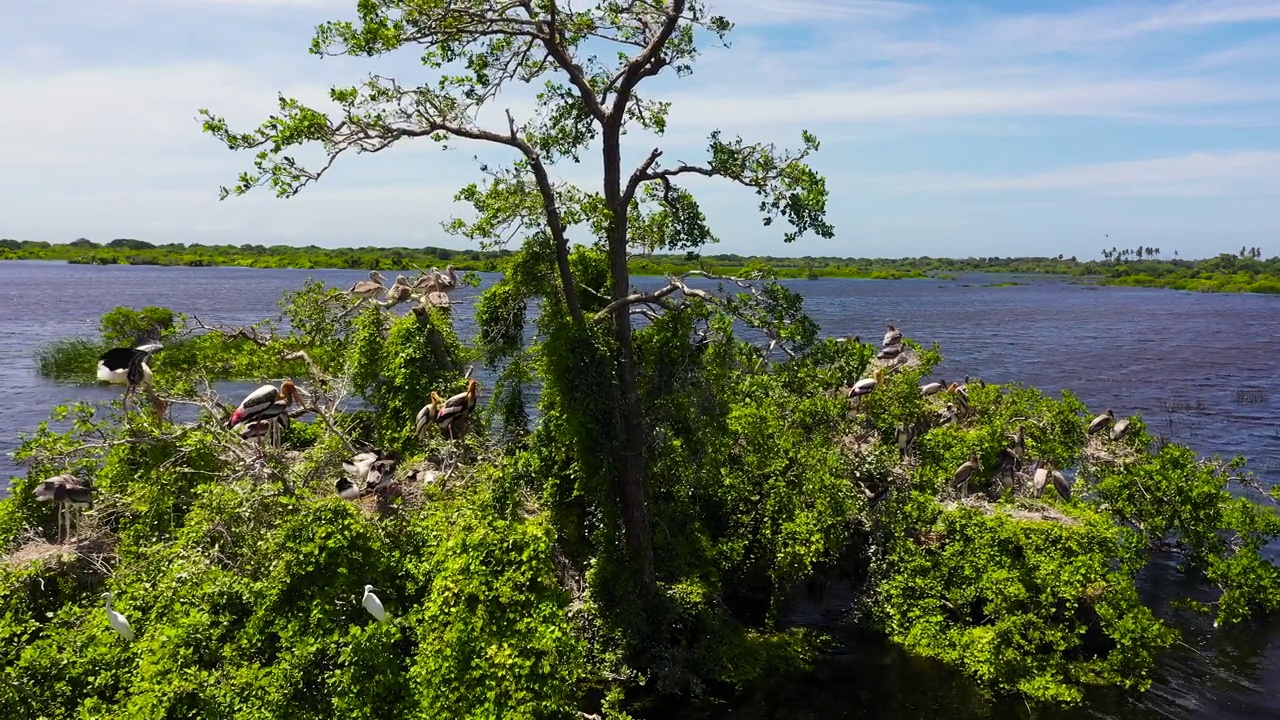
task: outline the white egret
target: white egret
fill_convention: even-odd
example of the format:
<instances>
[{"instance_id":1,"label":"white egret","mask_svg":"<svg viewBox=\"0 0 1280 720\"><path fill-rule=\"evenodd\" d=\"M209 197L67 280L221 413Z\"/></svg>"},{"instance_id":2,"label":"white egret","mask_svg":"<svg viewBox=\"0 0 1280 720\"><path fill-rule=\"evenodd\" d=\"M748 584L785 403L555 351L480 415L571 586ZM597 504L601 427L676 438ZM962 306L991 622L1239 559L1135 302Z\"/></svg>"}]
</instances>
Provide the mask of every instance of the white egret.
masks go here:
<instances>
[{"instance_id":1,"label":"white egret","mask_svg":"<svg viewBox=\"0 0 1280 720\"><path fill-rule=\"evenodd\" d=\"M372 592L373 586L366 583L364 587L364 594L362 600L362 606L379 621L385 621L388 616L379 598Z\"/></svg>"},{"instance_id":2,"label":"white egret","mask_svg":"<svg viewBox=\"0 0 1280 720\"><path fill-rule=\"evenodd\" d=\"M120 635L127 640L133 640L135 636L129 622L123 615L112 608L113 594L108 591L103 593L101 597L105 598L105 608L108 621L111 627Z\"/></svg>"}]
</instances>

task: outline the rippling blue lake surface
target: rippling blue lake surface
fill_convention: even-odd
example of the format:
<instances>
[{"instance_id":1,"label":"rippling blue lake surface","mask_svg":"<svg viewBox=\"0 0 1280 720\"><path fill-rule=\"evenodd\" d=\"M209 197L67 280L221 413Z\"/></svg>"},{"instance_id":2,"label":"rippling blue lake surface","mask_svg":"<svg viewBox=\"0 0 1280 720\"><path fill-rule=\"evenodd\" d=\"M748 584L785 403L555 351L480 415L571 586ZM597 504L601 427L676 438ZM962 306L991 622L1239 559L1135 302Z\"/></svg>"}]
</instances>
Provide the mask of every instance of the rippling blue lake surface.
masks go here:
<instances>
[{"instance_id":1,"label":"rippling blue lake surface","mask_svg":"<svg viewBox=\"0 0 1280 720\"><path fill-rule=\"evenodd\" d=\"M1097 412L1110 406L1119 415L1139 413L1153 429L1208 455L1247 455L1250 468L1266 486L1280 483L1280 296L1204 294L1155 289L1100 287L1057 278L1019 277L1026 285L990 287L1010 276L962 275L955 280L796 280L788 283L804 296L806 308L828 335L858 334L876 343L890 320L918 343L940 343L945 359L937 374L950 380L970 375L992 382L1021 382L1054 393L1068 388ZM311 278L342 287L365 277L364 271L84 266L28 261L0 262L0 479L23 472L9 458L21 432L31 432L54 405L82 399L106 402L119 396L119 387L78 386L44 381L36 375L33 353L43 342L71 336L96 337L99 316L117 306L165 306L208 322L247 324L276 313L281 295ZM723 714L744 718L928 718L1029 717L1023 704L992 703L951 672L866 638L850 639L848 652L822 661L810 681L762 691L745 706L725 710ZM1280 634L1274 625L1243 627L1222 635L1194 625L1183 628L1188 647L1169 654L1151 691L1144 696L1106 695L1095 699L1089 710L1035 711L1034 717L1203 718L1280 719ZM1164 602L1181 579L1171 567L1157 566L1144 581L1154 601ZM455 310L459 334L466 339L475 335L469 304ZM453 295L464 302L477 292L469 287ZM639 287L661 285L658 278L640 278ZM229 384L230 395L258 383ZM484 274L481 290L497 280L497 274Z\"/></svg>"}]
</instances>

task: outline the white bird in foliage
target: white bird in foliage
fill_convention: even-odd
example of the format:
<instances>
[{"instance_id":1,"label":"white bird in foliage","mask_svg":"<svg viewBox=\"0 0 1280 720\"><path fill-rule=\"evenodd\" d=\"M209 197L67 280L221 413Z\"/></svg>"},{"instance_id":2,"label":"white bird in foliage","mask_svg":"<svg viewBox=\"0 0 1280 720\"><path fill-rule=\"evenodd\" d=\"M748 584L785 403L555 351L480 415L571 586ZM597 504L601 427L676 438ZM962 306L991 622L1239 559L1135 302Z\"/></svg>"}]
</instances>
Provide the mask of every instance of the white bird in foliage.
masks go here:
<instances>
[{"instance_id":1,"label":"white bird in foliage","mask_svg":"<svg viewBox=\"0 0 1280 720\"><path fill-rule=\"evenodd\" d=\"M920 393L922 397L930 396L941 392L947 385L945 380L940 380L942 381L933 382L920 386Z\"/></svg>"},{"instance_id":2,"label":"white bird in foliage","mask_svg":"<svg viewBox=\"0 0 1280 720\"><path fill-rule=\"evenodd\" d=\"M134 348L122 347L113 348L100 355L97 370L97 379L103 382L125 385L123 400L127 408L127 399L141 387L150 387L153 379L152 371L146 362L152 354L164 347L159 343L148 343Z\"/></svg>"},{"instance_id":3,"label":"white bird in foliage","mask_svg":"<svg viewBox=\"0 0 1280 720\"><path fill-rule=\"evenodd\" d=\"M109 625L120 635L127 640L133 640L135 636L128 620L123 615L112 608L113 594L109 591L103 593L101 597L105 598L105 609Z\"/></svg>"},{"instance_id":4,"label":"white bird in foliage","mask_svg":"<svg viewBox=\"0 0 1280 720\"><path fill-rule=\"evenodd\" d=\"M386 293L386 289L385 285L386 281L385 277L377 270L372 270L369 274L369 280L363 280L355 282L345 293L361 300L368 299L375 299L382 296Z\"/></svg>"},{"instance_id":5,"label":"white bird in foliage","mask_svg":"<svg viewBox=\"0 0 1280 720\"><path fill-rule=\"evenodd\" d=\"M81 509L92 507L92 488L90 483L81 481L73 475L65 474L46 479L33 489L33 494L38 502L54 501L58 506L58 538L59 544L73 535L73 512Z\"/></svg>"},{"instance_id":6,"label":"white bird in foliage","mask_svg":"<svg viewBox=\"0 0 1280 720\"><path fill-rule=\"evenodd\" d=\"M1051 468L1050 462L1046 460L1044 461L1036 461L1033 473L1033 483L1032 488L1034 497L1038 498L1041 497L1048 481Z\"/></svg>"},{"instance_id":7,"label":"white bird in foliage","mask_svg":"<svg viewBox=\"0 0 1280 720\"><path fill-rule=\"evenodd\" d=\"M1114 412L1110 409L1108 409L1101 414L1095 417L1090 423L1087 429L1087 434L1091 435L1095 434L1103 429L1109 424L1114 421L1115 417Z\"/></svg>"},{"instance_id":8,"label":"white bird in foliage","mask_svg":"<svg viewBox=\"0 0 1280 720\"><path fill-rule=\"evenodd\" d=\"M380 599L372 592L374 586L367 584L364 587L364 593L362 599L362 606L373 616L379 621L385 621L387 618L387 614Z\"/></svg>"},{"instance_id":9,"label":"white bird in foliage","mask_svg":"<svg viewBox=\"0 0 1280 720\"><path fill-rule=\"evenodd\" d=\"M1130 425L1130 418L1124 418L1114 424L1110 432L1110 439L1113 441L1119 440L1127 431Z\"/></svg>"},{"instance_id":10,"label":"white bird in foliage","mask_svg":"<svg viewBox=\"0 0 1280 720\"><path fill-rule=\"evenodd\" d=\"M872 377L859 380L851 387L848 393L848 398L856 398L870 393L876 388L879 383L883 382L883 371L877 368Z\"/></svg>"}]
</instances>

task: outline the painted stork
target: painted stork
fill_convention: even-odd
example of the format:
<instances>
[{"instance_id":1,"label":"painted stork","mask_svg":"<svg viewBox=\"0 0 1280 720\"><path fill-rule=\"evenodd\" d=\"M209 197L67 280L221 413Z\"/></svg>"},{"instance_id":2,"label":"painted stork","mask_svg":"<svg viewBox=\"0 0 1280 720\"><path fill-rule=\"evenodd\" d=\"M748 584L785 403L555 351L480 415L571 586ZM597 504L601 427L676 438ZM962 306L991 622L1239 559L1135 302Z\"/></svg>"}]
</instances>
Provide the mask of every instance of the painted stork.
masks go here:
<instances>
[{"instance_id":1,"label":"painted stork","mask_svg":"<svg viewBox=\"0 0 1280 720\"><path fill-rule=\"evenodd\" d=\"M291 380L285 379L278 389L272 384L262 385L247 396L233 412L228 421L228 427L234 428L241 423L250 424L269 419L273 424L250 433L249 437L261 438L272 433L273 429L287 427L287 422L278 416L287 413L289 406L296 402L303 405L303 399L298 389Z\"/></svg>"},{"instance_id":2,"label":"painted stork","mask_svg":"<svg viewBox=\"0 0 1280 720\"><path fill-rule=\"evenodd\" d=\"M877 368L872 377L859 380L851 387L848 393L848 397L852 399L857 398L870 393L883 381L883 371Z\"/></svg>"},{"instance_id":3,"label":"painted stork","mask_svg":"<svg viewBox=\"0 0 1280 720\"><path fill-rule=\"evenodd\" d=\"M112 608L113 594L109 591L102 593L101 597L105 599L105 609L109 625L114 630L125 639L132 641L135 636L129 622L126 617Z\"/></svg>"},{"instance_id":4,"label":"painted stork","mask_svg":"<svg viewBox=\"0 0 1280 720\"><path fill-rule=\"evenodd\" d=\"M947 383L944 379L939 381L930 383L920 386L920 393L922 397L930 396L939 393L947 387Z\"/></svg>"},{"instance_id":5,"label":"painted stork","mask_svg":"<svg viewBox=\"0 0 1280 720\"><path fill-rule=\"evenodd\" d=\"M954 382L948 387L947 392L954 396L958 407L961 413L966 414L970 411L969 400L966 388L959 383Z\"/></svg>"},{"instance_id":6,"label":"painted stork","mask_svg":"<svg viewBox=\"0 0 1280 720\"><path fill-rule=\"evenodd\" d=\"M430 395L430 402L423 407L417 414L415 421L415 436L420 440L425 439L427 431L436 421L439 411L444 405L444 401L437 392L432 391Z\"/></svg>"},{"instance_id":7,"label":"painted stork","mask_svg":"<svg viewBox=\"0 0 1280 720\"><path fill-rule=\"evenodd\" d=\"M73 518L76 511L92 507L92 487L90 483L81 481L73 475L66 474L47 479L32 489L37 502L54 501L58 507L58 541L61 543L73 536Z\"/></svg>"},{"instance_id":8,"label":"painted stork","mask_svg":"<svg viewBox=\"0 0 1280 720\"><path fill-rule=\"evenodd\" d=\"M961 493L962 497L968 495L968 486L969 482L976 474L980 469L980 462L977 454L971 451L967 460L957 468L951 483L953 487L961 488Z\"/></svg>"},{"instance_id":9,"label":"painted stork","mask_svg":"<svg viewBox=\"0 0 1280 720\"><path fill-rule=\"evenodd\" d=\"M1130 424L1130 418L1124 418L1114 423L1109 436L1112 441L1116 441L1123 437L1129 428Z\"/></svg>"},{"instance_id":10,"label":"painted stork","mask_svg":"<svg viewBox=\"0 0 1280 720\"><path fill-rule=\"evenodd\" d=\"M387 614L379 598L372 592L374 586L367 584L364 587L364 592L361 603L365 610L371 614L377 621L385 621L387 618Z\"/></svg>"},{"instance_id":11,"label":"painted stork","mask_svg":"<svg viewBox=\"0 0 1280 720\"><path fill-rule=\"evenodd\" d=\"M146 362L152 354L164 347L159 343L148 343L133 348L123 347L112 348L100 355L97 370L97 379L103 382L124 385L125 389L122 401L127 411L127 399L141 387L150 388L154 375Z\"/></svg>"},{"instance_id":12,"label":"painted stork","mask_svg":"<svg viewBox=\"0 0 1280 720\"><path fill-rule=\"evenodd\" d=\"M473 377L467 380L467 388L464 392L456 394L445 400L436 415L435 424L448 433L450 440L455 439L456 435L465 434L467 417L477 404L477 397L478 383ZM455 424L460 424L461 428L455 435Z\"/></svg>"},{"instance_id":13,"label":"painted stork","mask_svg":"<svg viewBox=\"0 0 1280 720\"><path fill-rule=\"evenodd\" d=\"M903 338L903 334L892 324L887 324L887 330L883 338L882 346L886 348L900 344Z\"/></svg>"},{"instance_id":14,"label":"painted stork","mask_svg":"<svg viewBox=\"0 0 1280 720\"><path fill-rule=\"evenodd\" d=\"M375 299L382 296L386 293L386 279L378 270L372 270L369 274L369 280L363 280L355 282L345 293L361 300L368 299Z\"/></svg>"},{"instance_id":15,"label":"painted stork","mask_svg":"<svg viewBox=\"0 0 1280 720\"><path fill-rule=\"evenodd\" d=\"M1091 435L1095 434L1103 429L1112 422L1114 421L1115 417L1114 413L1111 409L1107 409L1101 414L1095 417L1090 423L1087 429L1087 434Z\"/></svg>"}]
</instances>

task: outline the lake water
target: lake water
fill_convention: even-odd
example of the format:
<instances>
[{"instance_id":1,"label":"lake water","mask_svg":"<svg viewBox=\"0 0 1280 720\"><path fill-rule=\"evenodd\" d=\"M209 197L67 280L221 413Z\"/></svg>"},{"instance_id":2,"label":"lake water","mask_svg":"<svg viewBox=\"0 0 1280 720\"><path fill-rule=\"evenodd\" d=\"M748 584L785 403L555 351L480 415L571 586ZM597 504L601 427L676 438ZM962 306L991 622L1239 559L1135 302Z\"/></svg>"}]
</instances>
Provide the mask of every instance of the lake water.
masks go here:
<instances>
[{"instance_id":1,"label":"lake water","mask_svg":"<svg viewBox=\"0 0 1280 720\"><path fill-rule=\"evenodd\" d=\"M1041 277L1017 278L1027 285L991 287L1009 276L962 275L955 280L866 281L837 279L790 282L805 297L806 308L828 335L854 334L877 343L889 320L919 343L940 343L946 359L938 374L951 380L971 375L992 382L1019 381L1053 393L1069 388L1097 412L1109 406L1119 415L1140 413L1152 428L1207 455L1247 455L1250 469L1267 485L1280 484L1280 296L1203 294L1154 289L1100 287ZM54 405L82 399L100 401L118 398L119 387L76 386L43 381L36 375L32 352L44 341L75 336L96 337L99 316L117 306L165 306L211 323L246 324L276 313L282 292L297 288L309 277L344 287L366 275L361 271L83 266L27 261L0 261L0 468L0 479L22 472L9 458L20 432L32 431ZM849 638L847 651L823 660L809 681L762 689L744 705L716 710L716 715L746 718L938 718L1029 717L1021 702L992 704L956 673L866 638ZM1168 653L1153 689L1143 696L1109 693L1094 698L1090 709L1034 713L1034 717L1200 718L1249 719L1280 718L1280 631L1274 623L1215 633L1194 624L1183 629L1188 647ZM1163 604L1180 578L1169 565L1157 565L1144 579L1144 591ZM458 331L466 339L475 333L468 305L455 309ZM464 301L477 292L467 287L453 296ZM232 384L230 395L258 384ZM638 285L658 285L658 278L644 278ZM485 273L482 289L499 277Z\"/></svg>"}]
</instances>

